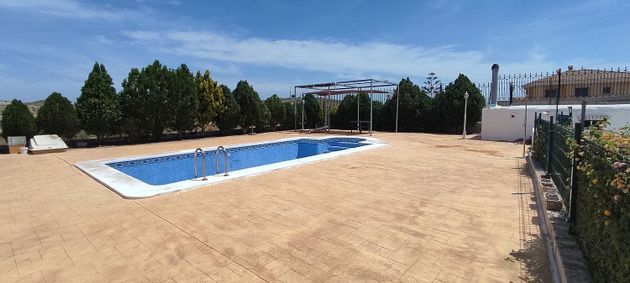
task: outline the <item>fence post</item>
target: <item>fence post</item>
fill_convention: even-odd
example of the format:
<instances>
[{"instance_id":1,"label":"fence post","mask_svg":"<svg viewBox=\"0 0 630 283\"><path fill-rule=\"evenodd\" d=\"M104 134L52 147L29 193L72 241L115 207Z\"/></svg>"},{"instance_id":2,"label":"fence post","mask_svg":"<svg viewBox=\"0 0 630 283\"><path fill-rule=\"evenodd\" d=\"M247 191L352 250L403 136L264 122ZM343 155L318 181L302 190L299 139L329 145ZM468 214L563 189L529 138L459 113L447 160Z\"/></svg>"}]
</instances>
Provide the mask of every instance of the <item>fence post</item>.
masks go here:
<instances>
[{"instance_id":1,"label":"fence post","mask_svg":"<svg viewBox=\"0 0 630 283\"><path fill-rule=\"evenodd\" d=\"M551 168L552 164L551 160L553 140L553 127L554 117L550 115L548 134L548 140L547 161L547 172L546 176L551 177Z\"/></svg>"},{"instance_id":2,"label":"fence post","mask_svg":"<svg viewBox=\"0 0 630 283\"><path fill-rule=\"evenodd\" d=\"M569 231L571 234L575 234L575 225L577 221L578 194L579 193L578 178L577 176L578 172L577 166L578 166L580 158L578 154L581 143L585 120L586 101L583 99L581 107L581 118L580 122L575 124L575 139L577 146L574 150L574 154L573 163L571 174L572 179L571 180L570 207L569 222L570 224Z\"/></svg>"}]
</instances>

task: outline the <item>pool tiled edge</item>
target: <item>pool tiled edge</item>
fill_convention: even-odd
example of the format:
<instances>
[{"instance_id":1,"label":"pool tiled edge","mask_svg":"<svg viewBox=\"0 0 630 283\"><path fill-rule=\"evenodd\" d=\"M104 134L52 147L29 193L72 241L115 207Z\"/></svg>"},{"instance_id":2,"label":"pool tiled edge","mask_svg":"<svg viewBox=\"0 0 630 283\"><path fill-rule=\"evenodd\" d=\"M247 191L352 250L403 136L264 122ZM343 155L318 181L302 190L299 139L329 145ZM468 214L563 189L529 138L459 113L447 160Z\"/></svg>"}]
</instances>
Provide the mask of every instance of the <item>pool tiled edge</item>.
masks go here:
<instances>
[{"instance_id":1,"label":"pool tiled edge","mask_svg":"<svg viewBox=\"0 0 630 283\"><path fill-rule=\"evenodd\" d=\"M218 183L244 177L252 176L276 170L283 169L313 162L337 157L343 155L350 154L375 148L381 147L387 145L377 139L368 137L362 137L367 145L328 153L254 167L230 172L230 176L216 175L209 175L207 180L203 181L199 178L191 180L186 180L164 185L150 185L139 180L111 167L107 164L132 161L140 159L155 158L163 158L169 156L191 154L191 149L152 155L148 155L109 159L94 160L79 162L74 165L76 167L97 181L110 189L125 198L145 198L178 191L182 191ZM242 147L263 145L272 142L278 142L293 141L302 139L321 140L333 138L349 138L344 136L321 136L319 137L300 137L253 143L230 145L228 147ZM217 147L202 148L207 151L216 150Z\"/></svg>"}]
</instances>

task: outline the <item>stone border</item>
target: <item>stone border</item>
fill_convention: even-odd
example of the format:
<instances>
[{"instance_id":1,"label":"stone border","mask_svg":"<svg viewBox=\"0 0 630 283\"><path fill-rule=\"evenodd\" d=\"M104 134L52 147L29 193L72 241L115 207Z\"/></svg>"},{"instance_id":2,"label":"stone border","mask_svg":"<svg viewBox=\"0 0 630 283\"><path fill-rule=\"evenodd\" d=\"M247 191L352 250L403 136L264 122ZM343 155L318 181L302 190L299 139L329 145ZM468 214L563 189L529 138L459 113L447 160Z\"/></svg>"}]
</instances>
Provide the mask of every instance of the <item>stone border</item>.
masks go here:
<instances>
[{"instance_id":1,"label":"stone border","mask_svg":"<svg viewBox=\"0 0 630 283\"><path fill-rule=\"evenodd\" d=\"M569 225L563 214L548 210L547 203L545 195L542 175L546 174L539 164L533 161L531 155L527 155L526 159L532 179L536 201L537 212L538 212L542 234L546 242L552 276L554 282L592 282L588 268L585 260L574 236L569 234Z\"/></svg>"}]
</instances>

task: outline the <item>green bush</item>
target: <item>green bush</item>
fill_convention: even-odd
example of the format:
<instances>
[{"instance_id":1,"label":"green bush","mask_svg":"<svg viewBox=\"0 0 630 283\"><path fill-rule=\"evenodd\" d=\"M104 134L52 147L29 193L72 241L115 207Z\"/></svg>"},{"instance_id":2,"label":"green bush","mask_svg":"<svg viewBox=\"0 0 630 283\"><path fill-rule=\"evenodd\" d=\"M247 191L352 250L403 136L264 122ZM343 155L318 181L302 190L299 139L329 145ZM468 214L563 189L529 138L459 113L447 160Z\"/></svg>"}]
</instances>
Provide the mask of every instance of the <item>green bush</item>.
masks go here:
<instances>
[{"instance_id":1,"label":"green bush","mask_svg":"<svg viewBox=\"0 0 630 283\"><path fill-rule=\"evenodd\" d=\"M28 138L33 136L37 131L35 120L33 116L26 105L19 100L15 99L4 109L2 116L2 135L6 140L8 136L25 136Z\"/></svg>"},{"instance_id":2,"label":"green bush","mask_svg":"<svg viewBox=\"0 0 630 283\"><path fill-rule=\"evenodd\" d=\"M626 282L630 276L630 168L630 135L604 130L605 120L602 124L591 128L584 133L584 141L578 150L578 186L579 190L577 208L577 222L573 229L577 232L580 245L588 261L593 280L597 282Z\"/></svg>"},{"instance_id":3,"label":"green bush","mask_svg":"<svg viewBox=\"0 0 630 283\"><path fill-rule=\"evenodd\" d=\"M54 92L49 96L47 97L43 105L39 108L36 119L36 123L40 131L45 134L57 134L66 139L72 138L80 129L77 113L74 107L70 101L59 93Z\"/></svg>"}]
</instances>

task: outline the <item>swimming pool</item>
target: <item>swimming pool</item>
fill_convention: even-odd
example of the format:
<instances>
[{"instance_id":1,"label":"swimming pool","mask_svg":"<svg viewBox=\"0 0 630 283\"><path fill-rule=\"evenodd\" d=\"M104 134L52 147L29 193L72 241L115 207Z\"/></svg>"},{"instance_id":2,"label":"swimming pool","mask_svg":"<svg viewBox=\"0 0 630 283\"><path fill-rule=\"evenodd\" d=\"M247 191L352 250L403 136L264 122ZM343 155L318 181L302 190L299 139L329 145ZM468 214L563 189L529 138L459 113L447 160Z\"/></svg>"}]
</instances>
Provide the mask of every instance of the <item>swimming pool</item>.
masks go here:
<instances>
[{"instance_id":1,"label":"swimming pool","mask_svg":"<svg viewBox=\"0 0 630 283\"><path fill-rule=\"evenodd\" d=\"M217 152L217 147L203 148L203 153L190 150L154 155L79 162L75 166L112 190L126 198L143 198L176 191L184 190L241 177L254 175L266 172L369 149L385 145L375 138L333 137L305 137L286 139L259 143L230 146L225 146L225 152L221 151ZM203 178L204 160L207 178ZM226 164L230 175L224 176ZM197 175L195 175L195 162L197 169Z\"/></svg>"}]
</instances>

